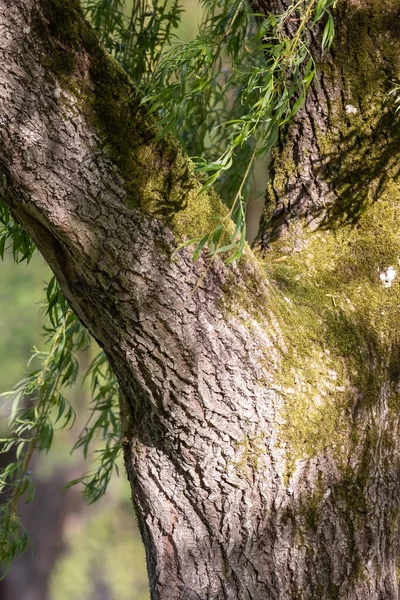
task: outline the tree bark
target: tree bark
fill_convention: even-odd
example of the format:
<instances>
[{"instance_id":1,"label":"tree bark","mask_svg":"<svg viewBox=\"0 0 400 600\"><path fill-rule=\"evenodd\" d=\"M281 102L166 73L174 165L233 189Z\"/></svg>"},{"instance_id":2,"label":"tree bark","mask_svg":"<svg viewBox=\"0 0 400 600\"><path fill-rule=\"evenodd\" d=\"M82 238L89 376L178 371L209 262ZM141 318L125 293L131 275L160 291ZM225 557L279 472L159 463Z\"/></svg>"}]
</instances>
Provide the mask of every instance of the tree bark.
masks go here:
<instances>
[{"instance_id":1,"label":"tree bark","mask_svg":"<svg viewBox=\"0 0 400 600\"><path fill-rule=\"evenodd\" d=\"M147 555L152 600L301 600L311 599L392 600L398 597L397 568L399 553L399 386L396 281L390 286L378 276L400 256L397 209L399 197L395 183L396 129L382 126L395 111L382 107L389 80L397 75L400 39L391 25L398 16L397 1L341 3L337 15L338 38L333 58L319 55L320 75L306 105L273 158L269 208L263 221L269 244L264 244L265 266L247 250L243 262L228 268L218 259L210 263L205 253L193 264L189 249L172 256L177 240L206 226L213 213L223 210L213 194L198 196L200 185L177 143L169 138L159 141L127 77L98 45L75 0L0 0L0 148L1 198L33 238L55 274L72 308L106 352L121 386L126 467ZM368 66L343 68L340 56L357 60L356 45L370 60ZM304 221L325 227L310 234ZM369 88L358 81L369 70ZM363 204L364 184L373 197ZM353 229L347 226L348 216L358 219ZM380 51L384 39L389 55Z\"/></svg>"}]
</instances>

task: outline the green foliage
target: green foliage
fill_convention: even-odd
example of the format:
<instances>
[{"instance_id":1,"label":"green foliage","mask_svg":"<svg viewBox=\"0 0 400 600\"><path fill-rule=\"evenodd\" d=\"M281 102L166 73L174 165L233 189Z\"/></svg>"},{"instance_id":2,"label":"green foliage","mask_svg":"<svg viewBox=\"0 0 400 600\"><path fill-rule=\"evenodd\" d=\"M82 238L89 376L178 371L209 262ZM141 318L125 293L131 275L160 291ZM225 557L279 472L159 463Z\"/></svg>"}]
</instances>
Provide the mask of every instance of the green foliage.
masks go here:
<instances>
[{"instance_id":1,"label":"green foliage","mask_svg":"<svg viewBox=\"0 0 400 600\"><path fill-rule=\"evenodd\" d=\"M0 257L3 261L6 250L11 250L11 251L16 263L25 261L29 262L35 250L35 246L29 236L19 224L13 219L4 203L0 201Z\"/></svg>"},{"instance_id":2,"label":"green foliage","mask_svg":"<svg viewBox=\"0 0 400 600\"><path fill-rule=\"evenodd\" d=\"M396 110L396 113L400 111L400 83L395 83L393 88L390 92L388 96L389 99L394 103L396 107L395 112Z\"/></svg>"},{"instance_id":3,"label":"green foliage","mask_svg":"<svg viewBox=\"0 0 400 600\"><path fill-rule=\"evenodd\" d=\"M115 469L118 473L117 460L121 453L121 431L119 417L119 388L113 372L103 352L100 352L93 360L85 376L90 379L90 386L92 397L92 401L90 409L90 416L74 447L83 449L84 457L87 458L92 442L100 435L104 443L101 448L96 450L97 458L97 468L72 481L69 485L80 483L84 485L84 495L91 503L96 501L105 493L112 474Z\"/></svg>"},{"instance_id":4,"label":"green foliage","mask_svg":"<svg viewBox=\"0 0 400 600\"><path fill-rule=\"evenodd\" d=\"M228 243L220 244L223 223L217 223L212 231L204 231L202 237L188 240L184 245L196 243L195 259L206 244L211 255L228 252L227 263L240 259L246 240L245 217L249 193L249 182L256 159L268 153L276 142L281 129L288 124L304 103L306 92L315 74L315 63L308 46L308 31L326 20L320 45L329 49L334 37L334 24L331 10L336 0L309 0L305 3L294 1L283 14L254 15L247 1L222 0L215 2L204 0L205 15L198 36L189 43L175 43L169 50L182 10L176 0L171 4L154 0L142 1L134 0L130 9L126 0L86 0L84 4L86 12L101 40L145 94L143 101L150 113L158 114L159 136L171 131L178 136L204 178L204 188L214 184L230 210L226 218L234 221L235 227ZM286 27L290 21L298 24L293 28Z\"/></svg>"},{"instance_id":5,"label":"green foliage","mask_svg":"<svg viewBox=\"0 0 400 600\"><path fill-rule=\"evenodd\" d=\"M217 3L205 0L206 14L199 33L191 43L175 45L161 60L148 84L143 102L148 103L150 112L157 112L160 116L161 136L170 130L181 139L187 152L193 157L198 171L204 175L204 188L214 184L230 210L229 216L236 224L230 242L221 248L219 242L221 234L220 223L202 238L189 240L197 243L196 257L204 245L208 244L211 256L217 252L230 252L227 262L240 259L245 243L245 216L248 197L248 181L253 169L255 158L269 153L278 138L280 130L290 122L304 103L307 90L315 75L315 63L307 43L309 29L313 28L326 16L321 45L329 48L334 38L334 25L330 8L335 4L334 0L310 0L305 3L294 1L283 14L253 15L247 1L243 0L236 3L226 0ZM296 22L295 28L288 28L288 22ZM255 15L260 23L256 24Z\"/></svg>"},{"instance_id":6,"label":"green foliage","mask_svg":"<svg viewBox=\"0 0 400 600\"><path fill-rule=\"evenodd\" d=\"M83 0L85 12L96 32L100 41L117 60L137 85L141 87L148 81L160 59L165 48L169 46L174 36L174 31L179 23L182 10L177 0L173 0L171 4L168 0L134 0L129 11L126 0Z\"/></svg>"},{"instance_id":7,"label":"green foliage","mask_svg":"<svg viewBox=\"0 0 400 600\"><path fill-rule=\"evenodd\" d=\"M48 350L42 351L35 349L29 364L36 365L17 386L13 391L2 394L11 405L9 413L10 435L2 440L1 453L14 451L15 460L0 472L0 492L7 498L0 510L1 528L0 541L1 577L7 573L14 558L24 550L27 542L26 533L18 517L18 504L21 499L28 503L35 497L30 470L31 459L35 450L48 452L51 447L55 431L72 427L75 419L75 412L64 392L76 382L79 372L79 353L88 348L90 341L88 333L66 302L54 278L47 285L45 304L48 322L44 329L45 340ZM83 447L85 456L89 453L89 444L98 437L102 437L105 447L98 450L99 466L72 483L82 482L85 486L84 493L90 501L97 500L104 492L121 450L118 411L118 390L114 375L102 353L93 360L86 375L89 379L94 403L91 409L91 417L74 448Z\"/></svg>"},{"instance_id":8,"label":"green foliage","mask_svg":"<svg viewBox=\"0 0 400 600\"><path fill-rule=\"evenodd\" d=\"M87 344L88 336L73 313L67 307L53 279L47 289L49 325L44 328L49 351L34 350L32 361L38 365L16 387L14 391L2 394L12 404L9 416L10 428L10 436L2 441L2 453L14 450L15 460L2 470L0 477L0 492L6 496L7 500L2 506L1 516L2 522L0 543L2 568L1 575L3 576L8 572L12 559L24 550L26 545L26 534L18 518L17 510L20 499L30 502L35 495L30 475L30 463L35 449L48 451L52 444L55 427L65 428L72 425L75 417L74 411L62 392L64 387L72 385L78 373L78 365L75 354Z\"/></svg>"}]
</instances>

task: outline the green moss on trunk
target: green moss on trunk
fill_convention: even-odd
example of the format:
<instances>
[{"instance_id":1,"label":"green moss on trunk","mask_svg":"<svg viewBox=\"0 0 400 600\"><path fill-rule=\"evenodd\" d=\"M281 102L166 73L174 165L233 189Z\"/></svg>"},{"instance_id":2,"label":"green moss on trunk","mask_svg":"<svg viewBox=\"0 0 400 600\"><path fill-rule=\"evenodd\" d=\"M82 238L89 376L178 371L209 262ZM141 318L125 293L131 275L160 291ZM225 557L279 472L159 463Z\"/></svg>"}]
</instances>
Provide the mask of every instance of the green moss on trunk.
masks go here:
<instances>
[{"instance_id":1,"label":"green moss on trunk","mask_svg":"<svg viewBox=\"0 0 400 600\"><path fill-rule=\"evenodd\" d=\"M125 182L127 205L162 219L174 232L179 240L201 236L213 229L219 217L226 214L225 208L214 192L201 193L202 184L194 173L193 165L183 152L179 142L170 135L158 139L155 120L148 115L134 86L118 63L102 48L89 24L85 20L78 0L41 0L42 13L38 12L36 19L37 30L44 42L47 51L44 62L50 76L79 99L82 110L102 138L103 146L117 166Z\"/></svg>"},{"instance_id":2,"label":"green moss on trunk","mask_svg":"<svg viewBox=\"0 0 400 600\"><path fill-rule=\"evenodd\" d=\"M396 419L400 406L398 388L400 377L400 337L396 325L400 317L400 184L398 162L400 151L400 117L387 94L400 77L400 38L398 34L399 7L391 0L367 0L362 3L340 2L336 12L337 35L333 53L319 69L332 93L327 120L317 115L312 127L318 142L313 149L314 179L325 184L327 198L319 198L317 217L324 215L320 228L312 233L306 226L313 209L306 202L303 214L298 204L292 212L287 198L305 173L303 190L307 190L310 149L302 146L298 134L302 129L302 121L318 114L319 92L324 103L324 90L316 85L315 94L309 98L309 111L302 113L273 157L270 195L287 208L285 215L272 216L275 207L267 206L265 216L272 229L286 220L289 228L284 236L273 241L261 255L269 285L261 292L260 280L244 276L248 287L230 289L224 302L233 314L241 313L249 326L252 320L267 328L276 343L281 359L273 378L284 399L281 439L287 452L289 476L300 458L316 456L326 451L333 452L344 469L350 454L362 444L365 457L374 432L373 414L384 393L388 398L389 409ZM384 280L389 266L397 273L390 287ZM371 463L361 461L366 474ZM275 323L268 319L268 313L276 317ZM267 369L274 368L267 358ZM384 442L390 444L390 434Z\"/></svg>"}]
</instances>

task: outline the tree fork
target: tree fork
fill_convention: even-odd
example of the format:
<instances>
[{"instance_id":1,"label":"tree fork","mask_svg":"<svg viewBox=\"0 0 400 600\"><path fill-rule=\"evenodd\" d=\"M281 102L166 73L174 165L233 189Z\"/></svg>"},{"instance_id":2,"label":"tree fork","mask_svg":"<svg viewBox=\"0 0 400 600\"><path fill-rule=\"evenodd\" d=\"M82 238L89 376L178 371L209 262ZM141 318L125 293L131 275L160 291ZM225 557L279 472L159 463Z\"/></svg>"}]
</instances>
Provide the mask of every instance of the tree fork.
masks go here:
<instances>
[{"instance_id":1,"label":"tree fork","mask_svg":"<svg viewBox=\"0 0 400 600\"><path fill-rule=\"evenodd\" d=\"M299 263L306 262L318 292L322 283L313 272L313 244L321 245L321 238L302 239L302 253L284 253L279 240L273 245L265 276L248 251L240 266L227 268L217 259L200 282L208 261L204 255L194 265L188 250L171 259L177 235L192 232L193 221L203 224L222 207L213 194L198 199L199 184L177 143L169 138L159 142L127 77L98 45L75 0L0 0L0 84L2 101L0 163L2 177L1 198L34 239L55 274L71 306L105 350L121 386L125 460L147 556L152 600L237 600L344 598L354 600L397 599L399 480L397 337L379 336L382 320L373 331L372 318L379 314L379 307L353 319L353 290L342 292L335 306L324 295L347 275L336 268L325 293L311 297L323 303L314 308L298 294L306 289ZM345 237L353 246L380 231L373 215ZM339 327L352 329L350 342L341 346L325 324L329 318ZM399 241L392 236L387 254L380 248L378 262L400 255ZM323 246L336 257L336 238L324 231ZM374 298L382 288L376 272L365 292ZM369 375L371 394L367 393L355 371ZM395 285L385 292L396 317ZM301 319L311 314L309 337ZM338 33L348 25L339 16ZM393 202L386 213L397 214ZM312 95L304 114L314 105ZM317 324L322 339L315 338ZM315 373L306 369L315 362Z\"/></svg>"}]
</instances>

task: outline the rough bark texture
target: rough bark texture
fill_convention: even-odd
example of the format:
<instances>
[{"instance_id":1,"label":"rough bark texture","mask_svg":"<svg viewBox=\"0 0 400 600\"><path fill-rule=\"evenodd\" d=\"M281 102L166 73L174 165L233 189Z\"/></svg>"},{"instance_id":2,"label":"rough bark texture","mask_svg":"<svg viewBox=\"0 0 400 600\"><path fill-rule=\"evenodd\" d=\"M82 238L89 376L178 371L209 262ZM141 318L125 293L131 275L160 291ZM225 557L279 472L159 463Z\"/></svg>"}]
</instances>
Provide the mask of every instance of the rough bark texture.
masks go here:
<instances>
[{"instance_id":1,"label":"rough bark texture","mask_svg":"<svg viewBox=\"0 0 400 600\"><path fill-rule=\"evenodd\" d=\"M265 274L249 253L239 267L226 268L215 260L203 279L206 257L193 264L188 251L171 258L175 240L170 228L178 235L220 208L214 196L196 198L199 184L174 140L157 141L127 79L97 45L74 0L0 0L0 144L1 198L30 233L56 275L72 307L107 353L121 385L126 464L148 560L152 600L288 600L303 599L394 600L397 596L399 478L397 337L389 334L386 316L373 326L380 313L379 294L386 293L384 313L397 318L396 285L384 289L379 273L367 274L360 262L350 263L358 243L378 236L379 214L359 226L359 233L344 231L343 270L332 262L338 255L337 236L326 230L317 238L299 233L299 221L294 224L296 245L303 251L292 257L290 227L283 243L279 238L271 250ZM271 190L287 216L309 214L308 205L331 204L332 193L342 197L334 183L334 159L330 156L329 178L320 168L322 152L316 141L330 135L329 120L337 117L337 131L347 124L347 112L334 109L336 84L344 99L353 80L344 70L341 81L329 60L330 86L316 85L303 115L289 133L288 144L275 156ZM340 7L338 49L349 30L347 14L363 16L370 40L377 14L367 2ZM362 315L350 291L341 293L347 278L366 280L374 308ZM395 1L380 4L387 12L387 24L381 19L375 42L390 35ZM400 255L397 228L386 254L380 249L378 267ZM318 279L315 256L322 245L324 252L324 276ZM288 189L285 182L290 170L283 162L288 147L295 167ZM396 195L388 213L392 230L396 228ZM389 39L400 57L398 38ZM278 167L283 172L282 189L278 187ZM306 188L305 201L296 198Z\"/></svg>"},{"instance_id":2,"label":"rough bark texture","mask_svg":"<svg viewBox=\"0 0 400 600\"><path fill-rule=\"evenodd\" d=\"M398 130L393 126L397 121L388 95L399 78L399 32L400 4L395 1L348 0L339 2L334 12L337 32L330 54L322 51L320 41L322 26L309 32L309 41L317 67L317 77L311 87L304 110L296 118L274 153L270 175L270 183L267 196L267 207L262 232L269 232L272 239L282 234L294 218L304 217L313 230L319 226L332 227L340 223L354 223L369 203L378 199L383 190L398 173L393 167L397 160L399 145ZM290 2L259 0L256 8L263 13L271 9L279 13L286 9Z\"/></svg>"}]
</instances>

